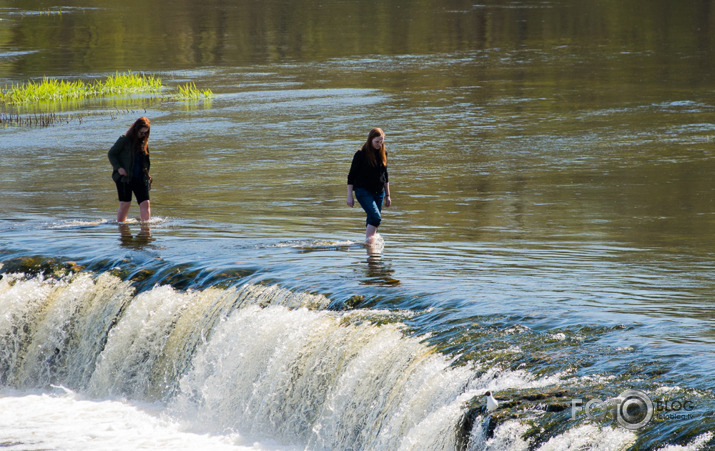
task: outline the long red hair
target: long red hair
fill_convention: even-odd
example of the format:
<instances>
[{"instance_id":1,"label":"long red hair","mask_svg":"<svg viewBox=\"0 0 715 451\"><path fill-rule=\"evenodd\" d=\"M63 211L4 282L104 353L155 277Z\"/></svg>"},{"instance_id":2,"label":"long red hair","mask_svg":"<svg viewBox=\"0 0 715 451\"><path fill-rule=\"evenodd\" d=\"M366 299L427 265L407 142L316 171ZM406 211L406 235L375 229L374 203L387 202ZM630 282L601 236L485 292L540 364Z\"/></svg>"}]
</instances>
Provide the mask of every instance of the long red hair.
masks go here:
<instances>
[{"instance_id":1,"label":"long red hair","mask_svg":"<svg viewBox=\"0 0 715 451\"><path fill-rule=\"evenodd\" d=\"M380 135L384 137L384 133L382 129L376 127L369 132L367 140L363 146L362 149L365 153L368 162L372 167L377 166L379 161L383 166L387 166L387 156L384 141L379 149L375 149L372 145L372 140Z\"/></svg>"},{"instance_id":2,"label":"long red hair","mask_svg":"<svg viewBox=\"0 0 715 451\"><path fill-rule=\"evenodd\" d=\"M135 121L126 133L126 136L131 139L135 152L140 152L144 155L148 155L148 141L150 133L150 120L146 117L141 117ZM143 137L139 137L138 132L143 128L147 128L147 133Z\"/></svg>"}]
</instances>

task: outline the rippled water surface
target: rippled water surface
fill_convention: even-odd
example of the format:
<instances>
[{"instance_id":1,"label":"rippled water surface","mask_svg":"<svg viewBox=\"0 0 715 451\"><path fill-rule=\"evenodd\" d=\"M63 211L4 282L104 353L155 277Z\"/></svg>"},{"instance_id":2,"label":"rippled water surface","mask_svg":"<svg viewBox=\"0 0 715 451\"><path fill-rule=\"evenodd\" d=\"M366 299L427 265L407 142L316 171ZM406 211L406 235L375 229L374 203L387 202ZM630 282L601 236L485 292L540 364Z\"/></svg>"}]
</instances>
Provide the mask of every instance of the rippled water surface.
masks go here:
<instances>
[{"instance_id":1,"label":"rippled water surface","mask_svg":"<svg viewBox=\"0 0 715 451\"><path fill-rule=\"evenodd\" d=\"M58 104L0 105L0 257L5 273L62 266L96 275L111 272L154 297L158 285L199 292L257 284L327 297L326 312L356 308L396 315L408 350L417 349L413 336L451 362L444 376L475 390L475 379L491 372L525 371L529 382L504 379L490 388L510 398L536 386L566 388L583 399L617 395L626 389L644 390L657 400L666 393L693 401L692 416L655 421L639 431L593 427L593 423L535 415L543 435L514 426L480 438L473 428L471 448L510 449L523 442L536 449L551 439L577 446L576 434L614 443L613 449L648 449L673 443L703 450L712 445L714 346L715 238L713 16L711 1L676 6L670 2L593 2L586 6L563 2L276 2L241 1L124 3L120 6L88 1L77 4L0 1L0 88L46 76L89 80L128 70L156 75L170 88L187 81L214 92L214 98L184 102L165 96L137 96ZM384 251L373 255L363 247L363 211L345 206L345 185L350 159L374 125L385 129L393 206L383 212ZM119 135L142 114L151 118L152 223L115 224L116 195L106 154ZM276 420L244 414L235 423L214 422L216 429L255 433L256 439L319 448L323 437L273 432ZM197 355L193 372L172 376L194 389L210 371L196 362L220 361L219 351L210 347ZM294 338L304 337L299 325L330 328L329 314L279 317L295 322ZM27 119L51 112L57 114L50 126L20 124L12 117ZM260 311L240 310L245 325L262 318ZM476 365L472 378L456 373L465 365ZM8 388L29 388L2 378ZM175 410L181 396L166 404Z\"/></svg>"}]
</instances>

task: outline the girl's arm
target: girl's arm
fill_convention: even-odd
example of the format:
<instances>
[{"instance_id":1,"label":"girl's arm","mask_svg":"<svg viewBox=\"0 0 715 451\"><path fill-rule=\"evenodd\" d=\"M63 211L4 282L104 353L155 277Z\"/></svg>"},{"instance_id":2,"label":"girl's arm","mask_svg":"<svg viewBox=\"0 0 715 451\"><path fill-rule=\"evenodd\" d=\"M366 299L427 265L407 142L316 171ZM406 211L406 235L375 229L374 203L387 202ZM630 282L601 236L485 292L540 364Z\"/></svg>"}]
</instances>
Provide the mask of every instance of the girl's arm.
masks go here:
<instances>
[{"instance_id":1,"label":"girl's arm","mask_svg":"<svg viewBox=\"0 0 715 451\"><path fill-rule=\"evenodd\" d=\"M385 192L384 206L386 207L390 207L391 205L391 200L390 193L389 182L386 182L384 186Z\"/></svg>"},{"instance_id":2,"label":"girl's arm","mask_svg":"<svg viewBox=\"0 0 715 451\"><path fill-rule=\"evenodd\" d=\"M347 199L346 203L349 207L353 207L354 206L353 189L353 185L348 183L347 188Z\"/></svg>"}]
</instances>

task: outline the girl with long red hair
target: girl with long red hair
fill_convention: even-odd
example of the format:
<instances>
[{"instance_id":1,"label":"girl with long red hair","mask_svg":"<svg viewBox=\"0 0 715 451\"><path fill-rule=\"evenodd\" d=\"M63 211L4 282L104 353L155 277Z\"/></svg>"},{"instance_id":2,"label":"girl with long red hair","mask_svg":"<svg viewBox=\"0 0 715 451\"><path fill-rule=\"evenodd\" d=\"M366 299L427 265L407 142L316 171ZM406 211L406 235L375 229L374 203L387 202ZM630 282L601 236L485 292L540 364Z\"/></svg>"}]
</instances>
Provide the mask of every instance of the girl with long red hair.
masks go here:
<instances>
[{"instance_id":1,"label":"girl with long red hair","mask_svg":"<svg viewBox=\"0 0 715 451\"><path fill-rule=\"evenodd\" d=\"M355 197L367 214L366 225L366 241L368 245L373 244L378 236L377 231L381 221L381 211L383 206L390 207L391 203L388 172L387 167L387 154L384 143L385 133L379 128L374 128L369 132L367 140L360 149L354 154L347 180L347 205L353 208Z\"/></svg>"},{"instance_id":2,"label":"girl with long red hair","mask_svg":"<svg viewBox=\"0 0 715 451\"><path fill-rule=\"evenodd\" d=\"M150 132L150 120L145 117L140 117L132 125L124 135L120 136L108 153L108 157L113 169L112 177L116 184L119 201L119 208L117 214L117 221L121 223L125 222L130 208L133 193L139 206L141 221L149 221L151 216L149 191L151 179L149 175L150 163L148 143Z\"/></svg>"}]
</instances>

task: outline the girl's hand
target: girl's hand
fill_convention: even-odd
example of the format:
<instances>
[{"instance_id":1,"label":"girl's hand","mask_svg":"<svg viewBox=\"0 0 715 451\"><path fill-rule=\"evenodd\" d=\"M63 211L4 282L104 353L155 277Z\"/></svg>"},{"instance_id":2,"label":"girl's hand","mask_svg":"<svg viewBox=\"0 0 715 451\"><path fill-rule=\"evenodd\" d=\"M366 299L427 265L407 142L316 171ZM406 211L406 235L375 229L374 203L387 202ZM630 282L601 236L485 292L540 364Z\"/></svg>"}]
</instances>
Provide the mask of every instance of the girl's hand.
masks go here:
<instances>
[{"instance_id":1,"label":"girl's hand","mask_svg":"<svg viewBox=\"0 0 715 451\"><path fill-rule=\"evenodd\" d=\"M391 199L389 195L388 194L385 198L384 202L384 206L386 207L390 207L391 205Z\"/></svg>"},{"instance_id":2,"label":"girl's hand","mask_svg":"<svg viewBox=\"0 0 715 451\"><path fill-rule=\"evenodd\" d=\"M348 196L347 198L346 205L352 208L354 205L354 198L352 196Z\"/></svg>"},{"instance_id":3,"label":"girl's hand","mask_svg":"<svg viewBox=\"0 0 715 451\"><path fill-rule=\"evenodd\" d=\"M127 176L128 174L126 170L124 168L120 167L118 170L118 173L122 176Z\"/></svg>"}]
</instances>

